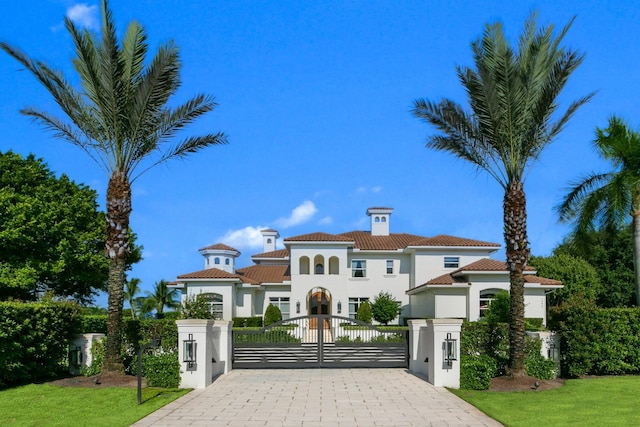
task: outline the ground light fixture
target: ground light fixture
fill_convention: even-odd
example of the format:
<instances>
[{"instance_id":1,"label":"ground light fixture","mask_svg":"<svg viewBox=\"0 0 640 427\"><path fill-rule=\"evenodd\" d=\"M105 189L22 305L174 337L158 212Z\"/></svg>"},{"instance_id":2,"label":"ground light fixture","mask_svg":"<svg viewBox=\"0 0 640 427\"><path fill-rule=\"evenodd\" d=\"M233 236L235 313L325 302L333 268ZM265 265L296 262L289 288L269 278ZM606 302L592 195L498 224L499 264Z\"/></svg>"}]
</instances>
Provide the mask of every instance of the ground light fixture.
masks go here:
<instances>
[{"instance_id":1,"label":"ground light fixture","mask_svg":"<svg viewBox=\"0 0 640 427\"><path fill-rule=\"evenodd\" d=\"M196 362L196 342L193 337L193 334L188 334L188 339L183 341L183 362L187 364L187 370L195 370Z\"/></svg>"},{"instance_id":2,"label":"ground light fixture","mask_svg":"<svg viewBox=\"0 0 640 427\"><path fill-rule=\"evenodd\" d=\"M154 339L150 342L140 347L138 354L137 379L137 402L139 406L142 400L141 396L142 382L141 380L142 376L142 365L141 361L143 352L148 348L156 348L160 346L160 339Z\"/></svg>"},{"instance_id":3,"label":"ground light fixture","mask_svg":"<svg viewBox=\"0 0 640 427\"><path fill-rule=\"evenodd\" d=\"M444 352L443 357L448 366L452 367L453 361L457 361L457 340L451 337L451 333L447 333L446 338L444 341L443 352Z\"/></svg>"}]
</instances>

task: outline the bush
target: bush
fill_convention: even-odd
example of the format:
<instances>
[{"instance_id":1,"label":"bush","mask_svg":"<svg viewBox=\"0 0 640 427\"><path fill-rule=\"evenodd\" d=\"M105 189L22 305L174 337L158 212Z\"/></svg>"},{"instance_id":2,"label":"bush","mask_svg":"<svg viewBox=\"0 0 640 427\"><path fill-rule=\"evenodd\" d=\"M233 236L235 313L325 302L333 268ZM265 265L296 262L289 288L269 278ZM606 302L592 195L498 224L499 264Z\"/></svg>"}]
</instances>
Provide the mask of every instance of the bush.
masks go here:
<instances>
[{"instance_id":1,"label":"bush","mask_svg":"<svg viewBox=\"0 0 640 427\"><path fill-rule=\"evenodd\" d=\"M263 321L262 317L257 317L235 317L231 320L233 320L233 327L263 327Z\"/></svg>"},{"instance_id":2,"label":"bush","mask_svg":"<svg viewBox=\"0 0 640 427\"><path fill-rule=\"evenodd\" d=\"M380 292L375 298L373 303L371 306L372 317L378 322L386 325L400 314L400 303L394 299L390 293L386 292Z\"/></svg>"},{"instance_id":3,"label":"bush","mask_svg":"<svg viewBox=\"0 0 640 427\"><path fill-rule=\"evenodd\" d=\"M556 364L554 360L550 359L546 359L541 355L542 341L535 338L526 337L526 353L525 364L526 374L533 377L543 380L549 380L557 377Z\"/></svg>"},{"instance_id":4,"label":"bush","mask_svg":"<svg viewBox=\"0 0 640 427\"><path fill-rule=\"evenodd\" d=\"M371 306L368 301L365 301L360 304L356 314L356 320L366 323L371 323L372 319L372 313Z\"/></svg>"},{"instance_id":5,"label":"bush","mask_svg":"<svg viewBox=\"0 0 640 427\"><path fill-rule=\"evenodd\" d=\"M90 365L86 367L83 367L81 373L85 376L91 376L99 374L101 371L106 349L105 346L106 341L106 337L102 339L94 342L90 350L92 357L92 361Z\"/></svg>"},{"instance_id":6,"label":"bush","mask_svg":"<svg viewBox=\"0 0 640 427\"><path fill-rule=\"evenodd\" d=\"M215 315L212 313L210 303L201 295L188 296L179 310L181 319L215 319Z\"/></svg>"},{"instance_id":7,"label":"bush","mask_svg":"<svg viewBox=\"0 0 640 427\"><path fill-rule=\"evenodd\" d=\"M0 302L0 385L5 385L42 380L56 375L68 368L63 364L67 361L69 345L80 331L79 307L75 303L65 302L49 302L39 303Z\"/></svg>"},{"instance_id":8,"label":"bush","mask_svg":"<svg viewBox=\"0 0 640 427\"><path fill-rule=\"evenodd\" d=\"M281 312L279 308L272 304L271 305L270 303L265 312L264 319L264 326L266 326L277 322L282 321L282 316Z\"/></svg>"},{"instance_id":9,"label":"bush","mask_svg":"<svg viewBox=\"0 0 640 427\"><path fill-rule=\"evenodd\" d=\"M148 387L178 388L180 383L180 364L178 358L178 354L177 350L164 351L162 348L150 350L149 354L143 354L142 359L142 374L146 378ZM136 361L136 367L135 371L137 371L137 358Z\"/></svg>"},{"instance_id":10,"label":"bush","mask_svg":"<svg viewBox=\"0 0 640 427\"><path fill-rule=\"evenodd\" d=\"M495 360L487 355L473 356L465 355L461 357L460 380L460 389L479 390L484 390L489 389L491 383L491 379L497 375L497 368Z\"/></svg>"},{"instance_id":11,"label":"bush","mask_svg":"<svg viewBox=\"0 0 640 427\"><path fill-rule=\"evenodd\" d=\"M508 323L510 319L510 295L508 291L503 290L496 293L493 299L490 303L486 313L485 320L490 323Z\"/></svg>"},{"instance_id":12,"label":"bush","mask_svg":"<svg viewBox=\"0 0 640 427\"><path fill-rule=\"evenodd\" d=\"M107 334L107 315L103 314L93 314L91 315L83 315L81 318L81 333L100 333Z\"/></svg>"}]
</instances>

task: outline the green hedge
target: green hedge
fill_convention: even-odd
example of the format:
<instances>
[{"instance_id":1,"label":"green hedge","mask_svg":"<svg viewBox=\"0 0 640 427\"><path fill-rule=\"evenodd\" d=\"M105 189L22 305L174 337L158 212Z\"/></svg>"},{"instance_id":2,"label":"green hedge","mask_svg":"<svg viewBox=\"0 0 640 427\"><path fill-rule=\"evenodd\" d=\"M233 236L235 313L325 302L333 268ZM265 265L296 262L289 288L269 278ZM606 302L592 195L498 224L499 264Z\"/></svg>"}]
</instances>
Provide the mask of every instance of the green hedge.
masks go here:
<instances>
[{"instance_id":1,"label":"green hedge","mask_svg":"<svg viewBox=\"0 0 640 427\"><path fill-rule=\"evenodd\" d=\"M485 355L473 356L465 355L461 355L460 388L462 389L475 390L485 390L490 387L491 379L497 375L497 366L495 358Z\"/></svg>"},{"instance_id":2,"label":"green hedge","mask_svg":"<svg viewBox=\"0 0 640 427\"><path fill-rule=\"evenodd\" d=\"M83 315L81 318L81 333L100 333L107 334L107 315L101 315Z\"/></svg>"},{"instance_id":3,"label":"green hedge","mask_svg":"<svg viewBox=\"0 0 640 427\"><path fill-rule=\"evenodd\" d=\"M563 375L574 377L585 375L609 375L640 374L640 308L617 308L601 309L584 306L569 306L564 310L555 314L554 318L561 336L561 365Z\"/></svg>"},{"instance_id":4,"label":"green hedge","mask_svg":"<svg viewBox=\"0 0 640 427\"><path fill-rule=\"evenodd\" d=\"M233 320L233 327L263 327L263 321L262 317L258 316L256 317L235 317L231 320Z\"/></svg>"},{"instance_id":5,"label":"green hedge","mask_svg":"<svg viewBox=\"0 0 640 427\"><path fill-rule=\"evenodd\" d=\"M24 303L12 302L0 302L0 385L7 385L48 379L66 369L64 364L67 359L69 345L80 331L79 307L75 303L64 302Z\"/></svg>"}]
</instances>

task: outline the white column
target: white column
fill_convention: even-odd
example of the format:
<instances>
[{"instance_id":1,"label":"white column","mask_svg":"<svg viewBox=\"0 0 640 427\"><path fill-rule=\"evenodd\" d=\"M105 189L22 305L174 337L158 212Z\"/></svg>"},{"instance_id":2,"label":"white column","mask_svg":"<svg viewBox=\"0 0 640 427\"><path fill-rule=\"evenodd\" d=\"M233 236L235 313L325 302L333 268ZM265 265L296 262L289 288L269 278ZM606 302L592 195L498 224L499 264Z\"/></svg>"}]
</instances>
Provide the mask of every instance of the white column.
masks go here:
<instances>
[{"instance_id":1,"label":"white column","mask_svg":"<svg viewBox=\"0 0 640 427\"><path fill-rule=\"evenodd\" d=\"M211 384L213 376L213 351L212 338L214 321L203 319L185 319L176 321L178 329L178 354L180 365L181 377L180 388L205 388ZM188 340L191 333L196 346L196 361L190 369L184 360L184 341Z\"/></svg>"},{"instance_id":2,"label":"white column","mask_svg":"<svg viewBox=\"0 0 640 427\"><path fill-rule=\"evenodd\" d=\"M214 378L218 375L230 372L232 368L232 329L233 321L214 320L213 331L211 339L212 347L212 356L215 361L213 363L212 374Z\"/></svg>"},{"instance_id":3,"label":"white column","mask_svg":"<svg viewBox=\"0 0 640 427\"><path fill-rule=\"evenodd\" d=\"M428 381L435 386L441 386L455 388L459 388L460 384L460 335L462 323L462 319L427 319L427 345L429 353L428 376ZM447 334L455 341L457 360L452 361L450 365L445 359L444 351Z\"/></svg>"},{"instance_id":4,"label":"white column","mask_svg":"<svg viewBox=\"0 0 640 427\"><path fill-rule=\"evenodd\" d=\"M409 347L410 351L409 370L412 372L417 374L428 375L427 367L428 361L428 355L426 345L426 336L422 337L426 332L427 321L424 319L408 319L409 331Z\"/></svg>"}]
</instances>

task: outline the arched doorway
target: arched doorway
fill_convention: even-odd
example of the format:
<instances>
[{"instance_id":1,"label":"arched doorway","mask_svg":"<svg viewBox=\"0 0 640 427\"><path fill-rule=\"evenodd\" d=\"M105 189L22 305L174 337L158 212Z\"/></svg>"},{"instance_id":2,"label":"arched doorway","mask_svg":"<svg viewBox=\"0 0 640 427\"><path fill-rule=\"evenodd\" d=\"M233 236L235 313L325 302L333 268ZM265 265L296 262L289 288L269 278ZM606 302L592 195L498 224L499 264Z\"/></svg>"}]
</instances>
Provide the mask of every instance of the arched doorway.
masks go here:
<instances>
[{"instance_id":1,"label":"arched doorway","mask_svg":"<svg viewBox=\"0 0 640 427\"><path fill-rule=\"evenodd\" d=\"M309 293L308 305L309 315L331 315L331 297L328 291L322 288L315 288ZM312 329L317 329L317 318L311 318L309 322L309 327ZM328 327L328 319L325 320L326 325L324 326Z\"/></svg>"}]
</instances>

